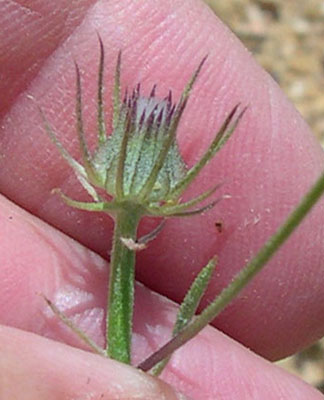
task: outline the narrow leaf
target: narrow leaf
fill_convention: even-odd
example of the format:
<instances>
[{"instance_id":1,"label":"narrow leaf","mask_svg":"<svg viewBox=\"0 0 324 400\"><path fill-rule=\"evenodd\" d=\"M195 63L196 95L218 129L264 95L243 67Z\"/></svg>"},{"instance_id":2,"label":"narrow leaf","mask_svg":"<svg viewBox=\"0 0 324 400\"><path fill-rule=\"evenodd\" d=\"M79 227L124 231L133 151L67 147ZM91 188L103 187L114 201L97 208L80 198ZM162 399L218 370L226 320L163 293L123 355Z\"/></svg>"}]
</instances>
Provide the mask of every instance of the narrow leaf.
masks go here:
<instances>
[{"instance_id":1,"label":"narrow leaf","mask_svg":"<svg viewBox=\"0 0 324 400\"><path fill-rule=\"evenodd\" d=\"M168 203L167 203L161 207L161 212L165 211L168 215L173 215L176 213L184 212L200 203L212 195L215 191L221 187L221 184L217 184L212 187L206 191L194 198L186 202L177 204L173 206L168 205Z\"/></svg>"},{"instance_id":2,"label":"narrow leaf","mask_svg":"<svg viewBox=\"0 0 324 400\"><path fill-rule=\"evenodd\" d=\"M193 317L199 305L200 301L206 290L208 286L216 266L217 261L216 256L208 262L208 263L199 273L192 284L180 306L174 328L172 334L173 337L177 335L180 331L186 327ZM152 370L152 375L158 376L163 370L170 358L171 357L167 357L155 366Z\"/></svg>"},{"instance_id":3,"label":"narrow leaf","mask_svg":"<svg viewBox=\"0 0 324 400\"><path fill-rule=\"evenodd\" d=\"M243 116L246 110L246 107L242 110L236 119L233 118L240 104L237 104L232 110L229 115L226 119L217 133L213 141L209 147L201 158L188 172L185 178L176 185L169 195L169 199L177 199L191 183L204 167L214 156L223 146L227 141L235 130L240 120Z\"/></svg>"},{"instance_id":4,"label":"narrow leaf","mask_svg":"<svg viewBox=\"0 0 324 400\"><path fill-rule=\"evenodd\" d=\"M113 94L113 130L116 130L118 126L120 115L121 104L120 101L120 80L121 60L121 51L119 51L117 59L116 67L115 72L114 91Z\"/></svg>"},{"instance_id":5,"label":"narrow leaf","mask_svg":"<svg viewBox=\"0 0 324 400\"><path fill-rule=\"evenodd\" d=\"M158 210L157 211L157 215L167 217L188 217L196 215L201 214L212 209L215 205L221 201L223 197L220 197L211 202L206 205L199 208L187 211L179 211L171 212L170 210L170 213L167 211L162 212ZM153 213L152 211L152 215L154 215Z\"/></svg>"},{"instance_id":6,"label":"narrow leaf","mask_svg":"<svg viewBox=\"0 0 324 400\"><path fill-rule=\"evenodd\" d=\"M102 356L106 356L106 355L103 349L98 346L94 341L79 328L75 325L73 321L67 317L64 313L59 310L55 304L46 297L42 295L47 304L55 315L69 328L84 342L96 353Z\"/></svg>"},{"instance_id":7,"label":"narrow leaf","mask_svg":"<svg viewBox=\"0 0 324 400\"><path fill-rule=\"evenodd\" d=\"M147 243L155 239L162 230L164 228L166 221L164 220L162 220L160 224L150 232L149 233L145 235L140 237L137 241L140 245L141 244L147 245Z\"/></svg>"},{"instance_id":8,"label":"narrow leaf","mask_svg":"<svg viewBox=\"0 0 324 400\"><path fill-rule=\"evenodd\" d=\"M100 48L100 56L98 76L98 104L97 116L98 122L97 120L98 128L98 142L99 146L106 142L106 130L104 116L104 112L103 91L104 87L103 82L104 59L105 56L103 43L99 34L98 36Z\"/></svg>"},{"instance_id":9,"label":"narrow leaf","mask_svg":"<svg viewBox=\"0 0 324 400\"><path fill-rule=\"evenodd\" d=\"M324 193L324 171L319 178L307 193L303 197L300 202L289 215L283 223L277 230L268 240L251 261L236 275L232 281L202 312L198 317L186 326L181 332L143 362L137 367L145 371L152 369L156 364L165 358L170 356L173 352L193 338L219 314L251 281L262 269L277 251L281 247L303 220Z\"/></svg>"},{"instance_id":10,"label":"narrow leaf","mask_svg":"<svg viewBox=\"0 0 324 400\"><path fill-rule=\"evenodd\" d=\"M59 194L65 203L70 206L76 208L83 210L92 211L102 212L109 211L115 211L119 208L112 202L82 202L74 200L65 195L60 189L55 189L51 192Z\"/></svg>"},{"instance_id":11,"label":"narrow leaf","mask_svg":"<svg viewBox=\"0 0 324 400\"><path fill-rule=\"evenodd\" d=\"M86 173L84 167L76 161L64 147L60 141L58 139L42 110L39 106L37 106L44 124L44 125L46 132L51 140L59 151L61 155L67 162L77 175L82 175L80 176L86 177Z\"/></svg>"},{"instance_id":12,"label":"narrow leaf","mask_svg":"<svg viewBox=\"0 0 324 400\"><path fill-rule=\"evenodd\" d=\"M79 140L81 154L86 172L92 174L91 158L89 152L85 137L83 124L82 109L82 97L81 78L80 71L79 67L77 63L75 63L76 77L76 110L77 132Z\"/></svg>"}]
</instances>

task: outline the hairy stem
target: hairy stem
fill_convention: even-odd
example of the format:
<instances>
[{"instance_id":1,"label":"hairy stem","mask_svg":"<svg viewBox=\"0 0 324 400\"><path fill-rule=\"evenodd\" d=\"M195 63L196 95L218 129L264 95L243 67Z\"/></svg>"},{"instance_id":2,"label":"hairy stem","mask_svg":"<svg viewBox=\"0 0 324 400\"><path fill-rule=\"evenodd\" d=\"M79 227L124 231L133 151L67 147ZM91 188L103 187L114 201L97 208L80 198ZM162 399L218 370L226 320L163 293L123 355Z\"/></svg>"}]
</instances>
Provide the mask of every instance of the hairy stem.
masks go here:
<instances>
[{"instance_id":1,"label":"hairy stem","mask_svg":"<svg viewBox=\"0 0 324 400\"><path fill-rule=\"evenodd\" d=\"M291 213L285 221L259 251L256 255L236 276L233 280L208 307L206 307L200 315L181 332L167 343L155 353L138 366L142 370L147 371L154 367L157 363L167 357L184 344L194 337L224 309L256 275L266 264L274 254L284 243L305 217L316 203L324 192L324 172L302 199L295 209Z\"/></svg>"},{"instance_id":2,"label":"hairy stem","mask_svg":"<svg viewBox=\"0 0 324 400\"><path fill-rule=\"evenodd\" d=\"M134 294L134 279L135 251L124 245L120 238L136 240L136 233L140 217L138 210L129 209L118 211L116 216L110 270L110 275L108 299L107 328L106 332L107 338L106 354L111 358L130 365L131 359L131 343Z\"/></svg>"}]
</instances>

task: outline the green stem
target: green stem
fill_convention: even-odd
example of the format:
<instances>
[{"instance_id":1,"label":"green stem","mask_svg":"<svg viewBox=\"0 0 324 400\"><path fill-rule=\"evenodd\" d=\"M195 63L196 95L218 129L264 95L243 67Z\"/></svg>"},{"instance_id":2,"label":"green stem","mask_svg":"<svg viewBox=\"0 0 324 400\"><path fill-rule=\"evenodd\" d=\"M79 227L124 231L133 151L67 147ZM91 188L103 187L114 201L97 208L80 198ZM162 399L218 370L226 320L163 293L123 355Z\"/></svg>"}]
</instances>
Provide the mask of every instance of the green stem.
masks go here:
<instances>
[{"instance_id":1,"label":"green stem","mask_svg":"<svg viewBox=\"0 0 324 400\"><path fill-rule=\"evenodd\" d=\"M110 268L110 275L108 299L107 326L106 334L107 338L106 354L111 358L125 363L130 364L131 360L131 342L134 294L134 279L135 251L127 247L122 243L121 238L136 240L136 233L139 221L141 217L137 210L129 209L119 211L116 216Z\"/></svg>"},{"instance_id":2,"label":"green stem","mask_svg":"<svg viewBox=\"0 0 324 400\"><path fill-rule=\"evenodd\" d=\"M238 273L234 279L209 306L205 308L201 314L181 332L167 343L164 346L138 366L141 370L148 371L159 362L170 355L177 349L195 336L223 310L255 276L266 264L277 250L281 247L286 240L297 227L319 199L324 192L324 172L322 174L306 195L302 199L299 204L292 212L285 221L259 251L253 259Z\"/></svg>"}]
</instances>

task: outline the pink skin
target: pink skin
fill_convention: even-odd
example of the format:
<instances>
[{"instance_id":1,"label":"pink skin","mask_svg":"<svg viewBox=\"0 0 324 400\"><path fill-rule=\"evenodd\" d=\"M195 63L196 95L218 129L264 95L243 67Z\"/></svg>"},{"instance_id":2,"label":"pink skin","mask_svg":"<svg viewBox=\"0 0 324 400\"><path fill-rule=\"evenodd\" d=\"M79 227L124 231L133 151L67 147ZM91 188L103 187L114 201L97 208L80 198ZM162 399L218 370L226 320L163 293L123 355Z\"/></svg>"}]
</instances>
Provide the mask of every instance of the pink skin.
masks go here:
<instances>
[{"instance_id":1,"label":"pink skin","mask_svg":"<svg viewBox=\"0 0 324 400\"><path fill-rule=\"evenodd\" d=\"M35 104L26 97L31 94L40 105L63 142L75 157L79 155L73 117L75 80L73 59L77 60L83 73L86 130L92 144L95 139L95 97L98 54L97 30L104 41L106 53L106 96L107 122L111 116L111 80L118 49L123 49L122 74L123 87L132 87L140 80L145 91L158 82L158 94L164 96L171 87L176 98L203 56L208 54L208 59L196 85L179 130L180 148L187 162L193 164L208 145L225 116L238 101L249 108L235 135L189 190L188 196L200 193L212 184L225 181L219 193L232 195L202 217L169 221L157 240L138 256L138 279L157 292L177 301L181 300L195 273L216 253L219 257L219 265L208 294L210 300L253 255L287 215L323 169L323 153L303 121L268 75L257 66L251 57L235 38L199 0L176 0L133 2L121 0L72 2L25 2L0 5L2 30L1 53L5 55L0 67L2 98L0 185L3 194L39 218L32 216L3 198L1 202L0 305L0 322L76 346L84 347L49 311L39 293L43 293L54 301L99 342L103 345L103 308L105 303L107 264L91 250L107 258L113 224L106 216L72 210L50 193L52 188L59 187L75 199L88 200L73 174L45 134ZM323 200L283 248L234 304L221 314L213 325L268 359L275 359L294 352L324 334L324 293L322 260L323 256ZM19 331L3 328L0 332L4 378L0 392L6 398L21 398L21 392L33 399L58 398L64 394L73 398L83 398L97 390L93 398L100 398L103 389L107 399L131 398L141 392L144 399L175 398L171 389L128 367L117 366L114 362ZM177 389L196 399L322 399L321 394L273 366L210 326L193 341L178 352L162 377ZM175 312L175 305L139 285L135 312L134 363L138 362L168 338ZM42 222L42 218L79 241L82 245ZM81 378L89 375L91 370L91 387L85 387ZM122 392L116 394L112 381L122 383ZM146 233L154 224L148 220L140 230ZM219 219L224 224L221 234L214 226ZM23 359L21 369L16 366Z\"/></svg>"}]
</instances>

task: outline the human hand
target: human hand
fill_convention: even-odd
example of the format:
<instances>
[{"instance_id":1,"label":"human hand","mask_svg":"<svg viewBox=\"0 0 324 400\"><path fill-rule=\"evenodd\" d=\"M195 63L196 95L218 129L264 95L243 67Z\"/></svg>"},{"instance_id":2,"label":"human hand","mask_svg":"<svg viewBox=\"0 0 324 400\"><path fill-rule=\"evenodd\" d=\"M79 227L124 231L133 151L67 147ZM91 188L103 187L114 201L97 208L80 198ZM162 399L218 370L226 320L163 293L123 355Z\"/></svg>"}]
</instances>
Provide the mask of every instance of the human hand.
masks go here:
<instances>
[{"instance_id":1,"label":"human hand","mask_svg":"<svg viewBox=\"0 0 324 400\"><path fill-rule=\"evenodd\" d=\"M232 196L205 215L185 220L170 220L160 235L145 252L139 253L137 266L138 278L148 286L172 299L180 301L197 271L217 252L219 265L207 296L211 299L253 255L288 214L323 169L323 153L306 126L269 77L259 68L236 40L200 1L128 2L124 1L78 2L78 6L62 0L61 4L36 6L3 10L4 51L2 93L7 93L2 103L0 188L3 194L39 218L26 213L3 198L1 202L1 229L2 233L0 322L24 330L18 331L5 327L0 330L3 366L6 376L1 393L3 398L57 398L104 394L108 398L160 398L166 390L170 399L173 395L169 387L129 367L23 332L28 331L73 345L82 345L49 311L39 293L44 293L102 345L107 266L91 249L106 257L110 244L112 222L105 216L72 210L49 192L58 186L74 198L87 199L77 181L45 134L37 109L26 95L34 97L61 138L73 154L78 154L74 117L75 79L73 59L77 61L83 71L85 115L87 137L95 141L95 96L98 55L97 30L104 41L106 53L107 122L110 116L111 79L118 49L123 49L122 86L133 87L139 80L147 91L156 82L161 96L171 87L176 97L204 55L209 55L192 95L179 130L180 148L189 164L195 161L207 146L228 111L239 101L249 109L234 136L192 186L190 193L197 193L215 183L224 181L222 192ZM217 317L215 325L265 357L275 359L295 351L323 334L323 296L321 267L323 202L321 202L284 247L234 304ZM196 399L229 398L233 399L322 398L316 391L267 362L210 326L195 339L177 352L162 377L178 389ZM169 337L175 310L173 305L142 287L138 287L135 312L134 361L135 365ZM83 246L43 223L41 218L81 242ZM223 231L219 234L214 225L217 220L223 221Z\"/></svg>"}]
</instances>

